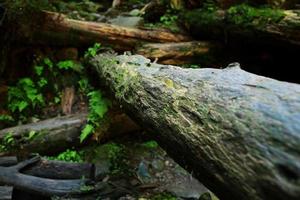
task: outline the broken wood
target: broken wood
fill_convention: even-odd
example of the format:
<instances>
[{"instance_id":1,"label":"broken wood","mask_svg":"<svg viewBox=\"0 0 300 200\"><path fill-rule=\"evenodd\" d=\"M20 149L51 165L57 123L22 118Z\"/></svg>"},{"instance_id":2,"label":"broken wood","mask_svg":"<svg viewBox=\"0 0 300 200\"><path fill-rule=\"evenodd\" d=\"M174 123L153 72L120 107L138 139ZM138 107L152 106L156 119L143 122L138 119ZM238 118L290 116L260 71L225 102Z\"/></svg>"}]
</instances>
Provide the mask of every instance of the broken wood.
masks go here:
<instances>
[{"instance_id":1,"label":"broken wood","mask_svg":"<svg viewBox=\"0 0 300 200\"><path fill-rule=\"evenodd\" d=\"M235 42L250 43L273 44L271 45L284 46L288 45L299 46L300 44L300 17L297 10L277 11L275 10L267 12L274 12L274 13L270 13L270 17L255 18L251 20L239 21L234 17L247 18L247 16L243 16L243 13L237 9L236 13L230 13L230 11L219 10L212 12L201 10L188 11L183 18L185 24L193 36L203 39L212 39L224 41L230 43ZM283 17L277 21L272 21L275 15L280 15L275 13L275 12L281 12Z\"/></svg>"},{"instance_id":2,"label":"broken wood","mask_svg":"<svg viewBox=\"0 0 300 200\"><path fill-rule=\"evenodd\" d=\"M115 56L102 54L97 56L89 61L91 67L97 71L99 80L106 85L133 118L142 126L154 132L159 144L179 163L184 167L189 169L197 178L222 199L260 200L265 199L277 200L282 199L298 200L300 193L300 117L300 85L278 81L249 73L240 69L237 63L229 65L226 69L184 69L173 66L155 64L141 56Z\"/></svg>"},{"instance_id":3,"label":"broken wood","mask_svg":"<svg viewBox=\"0 0 300 200\"><path fill-rule=\"evenodd\" d=\"M87 163L77 163L65 162L61 161L49 160L42 158L35 165L29 166L23 170L21 172L25 174L44 178L59 179L79 179L83 177L93 180L95 176L95 168L93 164ZM0 166L4 166L6 167L18 164L17 157L13 156L8 156L10 157L0 157Z\"/></svg>"},{"instance_id":4,"label":"broken wood","mask_svg":"<svg viewBox=\"0 0 300 200\"><path fill-rule=\"evenodd\" d=\"M157 43L162 42L177 42L190 41L189 37L184 35L171 33L171 32L155 30L146 30L130 28L110 24L81 21L67 18L65 15L51 12L44 12L43 14L45 19L42 24L32 22L30 29L27 24L20 27L20 32L23 32L19 39L22 43L23 40L34 44L42 44L58 46L89 46L97 42L113 47L113 49L122 51L127 50L131 50L139 44L146 42L153 42Z\"/></svg>"},{"instance_id":5,"label":"broken wood","mask_svg":"<svg viewBox=\"0 0 300 200\"><path fill-rule=\"evenodd\" d=\"M83 193L82 188L87 182L87 180L80 179L68 180L58 180L36 177L20 173L20 170L39 161L39 157L34 157L34 158L22 162L16 165L9 167L0 167L0 183L2 183L13 186L20 190L29 191L38 194L46 196L62 196Z\"/></svg>"},{"instance_id":6,"label":"broken wood","mask_svg":"<svg viewBox=\"0 0 300 200\"><path fill-rule=\"evenodd\" d=\"M15 145L6 153L2 153L2 155L6 155L10 153L14 153L23 154L19 156L26 157L29 153L52 154L57 153L69 148L80 145L80 141L79 139L82 128L86 125L87 113L80 113L71 115L53 118L35 123L28 124L0 130L0 142L7 134L11 134L15 141ZM118 109L112 109L107 114L107 120L104 120L102 125L95 134L96 139L100 141L120 135L138 131L139 127L126 115ZM34 137L29 139L29 133L34 131Z\"/></svg>"},{"instance_id":7,"label":"broken wood","mask_svg":"<svg viewBox=\"0 0 300 200\"><path fill-rule=\"evenodd\" d=\"M152 60L157 60L158 63L165 64L190 64L195 63L202 64L208 66L216 65L216 60L217 54L222 50L221 46L215 43L211 42L203 42L191 41L193 42L169 43L155 43L145 44L136 48L135 53L141 55L142 55Z\"/></svg>"}]
</instances>

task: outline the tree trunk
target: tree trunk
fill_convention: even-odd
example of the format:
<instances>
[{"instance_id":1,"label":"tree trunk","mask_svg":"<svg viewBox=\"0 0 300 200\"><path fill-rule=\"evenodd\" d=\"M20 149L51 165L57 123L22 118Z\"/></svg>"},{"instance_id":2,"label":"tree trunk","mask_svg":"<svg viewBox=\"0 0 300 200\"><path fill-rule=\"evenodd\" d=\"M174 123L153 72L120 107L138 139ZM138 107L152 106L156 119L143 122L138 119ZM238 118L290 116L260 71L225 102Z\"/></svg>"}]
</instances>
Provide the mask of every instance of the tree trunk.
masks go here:
<instances>
[{"instance_id":1,"label":"tree trunk","mask_svg":"<svg viewBox=\"0 0 300 200\"><path fill-rule=\"evenodd\" d=\"M235 10L228 10L226 11L220 10L212 12L201 10L195 10L185 13L183 18L187 27L193 36L203 39L213 39L222 40L226 42L230 42L255 43L271 44L275 46L285 46L287 45L300 46L300 18L298 12L290 10L286 11L269 10L264 13L269 12L269 16L253 17L249 11L243 10L248 8L238 8ZM252 12L259 13L259 10L253 10ZM279 18L282 14L282 19Z\"/></svg>"},{"instance_id":2,"label":"tree trunk","mask_svg":"<svg viewBox=\"0 0 300 200\"><path fill-rule=\"evenodd\" d=\"M70 19L62 14L47 12L43 12L45 19L42 24L32 22L31 27L28 27L29 24L21 25L20 31L22 34L19 38L21 42L24 41L35 44L42 44L58 46L88 46L98 42L111 46L116 50L132 50L137 45L146 42L181 42L190 40L190 38L184 35L171 33L171 32L155 30L146 30L130 28L114 25L103 23L89 22Z\"/></svg>"},{"instance_id":3,"label":"tree trunk","mask_svg":"<svg viewBox=\"0 0 300 200\"><path fill-rule=\"evenodd\" d=\"M82 129L86 125L87 113L82 113L66 116L53 118L35 123L18 126L1 130L0 131L0 142L9 132L14 139L15 143L7 152L11 153L17 152L25 155L19 155L25 157L31 153L38 153L47 155L57 153L71 147L80 145L79 137ZM108 120L104 120L103 124L97 131L95 136L98 141L124 134L140 130L139 127L126 115L118 110L112 110L106 115ZM29 134L33 131L35 132L35 136L30 139Z\"/></svg>"},{"instance_id":4,"label":"tree trunk","mask_svg":"<svg viewBox=\"0 0 300 200\"><path fill-rule=\"evenodd\" d=\"M171 43L159 43L147 44L137 47L135 53L146 57L152 60L157 60L158 63L165 64L184 64L195 63L202 64L208 66L217 65L216 61L218 56L217 54L221 51L221 46L216 44L212 42L200 42L195 41L191 42Z\"/></svg>"},{"instance_id":5,"label":"tree trunk","mask_svg":"<svg viewBox=\"0 0 300 200\"><path fill-rule=\"evenodd\" d=\"M124 56L99 55L90 61L90 66L97 70L99 81L105 83L131 116L143 126L153 131L158 141L177 162L191 171L197 178L222 199L230 199L257 200L268 199L272 200L285 199L294 200L299 199L300 189L300 85L278 81L249 73L240 69L237 63L229 65L226 69L182 69L178 67L160 65L153 63L141 56Z\"/></svg>"}]
</instances>

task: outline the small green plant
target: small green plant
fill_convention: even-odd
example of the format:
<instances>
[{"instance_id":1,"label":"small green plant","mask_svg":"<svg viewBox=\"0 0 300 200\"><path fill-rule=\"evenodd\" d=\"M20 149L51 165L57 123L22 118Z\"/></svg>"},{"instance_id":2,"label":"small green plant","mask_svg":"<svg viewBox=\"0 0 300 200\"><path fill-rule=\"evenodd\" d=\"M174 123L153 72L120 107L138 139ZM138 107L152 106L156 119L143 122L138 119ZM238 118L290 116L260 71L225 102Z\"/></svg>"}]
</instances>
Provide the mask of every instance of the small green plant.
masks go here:
<instances>
[{"instance_id":1,"label":"small green plant","mask_svg":"<svg viewBox=\"0 0 300 200\"><path fill-rule=\"evenodd\" d=\"M29 132L27 138L26 136L26 140L28 140L29 141L34 139L38 134L38 132L37 132L33 130Z\"/></svg>"},{"instance_id":2,"label":"small green plant","mask_svg":"<svg viewBox=\"0 0 300 200\"><path fill-rule=\"evenodd\" d=\"M88 136L92 134L95 129L96 128L100 126L100 122L103 117L108 110L110 103L107 99L103 98L101 92L99 91L91 91L93 92L89 92L87 95L89 98L89 106L88 123L82 131L81 135L80 136L80 142L83 142Z\"/></svg>"},{"instance_id":3,"label":"small green plant","mask_svg":"<svg viewBox=\"0 0 300 200\"><path fill-rule=\"evenodd\" d=\"M158 147L158 143L156 141L152 140L150 141L145 142L141 145L143 146L151 149L153 148L157 148Z\"/></svg>"},{"instance_id":4,"label":"small green plant","mask_svg":"<svg viewBox=\"0 0 300 200\"><path fill-rule=\"evenodd\" d=\"M108 143L110 144L106 144L108 149L108 157L110 161L111 164L110 169L110 173L113 174L117 174L124 173L126 170L126 163L124 162L125 154L125 148L123 145L115 143Z\"/></svg>"},{"instance_id":5,"label":"small green plant","mask_svg":"<svg viewBox=\"0 0 300 200\"><path fill-rule=\"evenodd\" d=\"M84 56L85 58L92 57L96 56L97 53L101 47L101 44L99 43L95 43L93 47L87 48L89 49L85 52Z\"/></svg>"},{"instance_id":6,"label":"small green plant","mask_svg":"<svg viewBox=\"0 0 300 200\"><path fill-rule=\"evenodd\" d=\"M169 13L166 13L166 14L160 17L160 22L167 27L168 27L174 24L178 20L178 16L177 15L173 15Z\"/></svg>"},{"instance_id":7,"label":"small green plant","mask_svg":"<svg viewBox=\"0 0 300 200\"><path fill-rule=\"evenodd\" d=\"M18 111L20 113L27 108L29 108L33 109L37 107L42 106L45 104L44 99L42 95L39 91L35 83L29 78L24 78L20 80L19 80L16 86L14 87L9 87L8 94L8 103L9 101L8 107L10 111L14 113L14 112Z\"/></svg>"},{"instance_id":8,"label":"small green plant","mask_svg":"<svg viewBox=\"0 0 300 200\"><path fill-rule=\"evenodd\" d=\"M16 142L12 134L13 133L7 133L2 140L0 144L0 152L3 151L8 151L14 148L15 148L16 144Z\"/></svg>"},{"instance_id":9,"label":"small green plant","mask_svg":"<svg viewBox=\"0 0 300 200\"><path fill-rule=\"evenodd\" d=\"M12 116L5 114L1 114L0 117L0 122L4 122L7 123L15 121L14 120Z\"/></svg>"},{"instance_id":10,"label":"small green plant","mask_svg":"<svg viewBox=\"0 0 300 200\"><path fill-rule=\"evenodd\" d=\"M82 152L77 152L79 151L67 149L66 151L62 152L58 155L57 156L47 157L49 160L59 160L69 162L83 162L83 158L81 157L83 157Z\"/></svg>"}]
</instances>

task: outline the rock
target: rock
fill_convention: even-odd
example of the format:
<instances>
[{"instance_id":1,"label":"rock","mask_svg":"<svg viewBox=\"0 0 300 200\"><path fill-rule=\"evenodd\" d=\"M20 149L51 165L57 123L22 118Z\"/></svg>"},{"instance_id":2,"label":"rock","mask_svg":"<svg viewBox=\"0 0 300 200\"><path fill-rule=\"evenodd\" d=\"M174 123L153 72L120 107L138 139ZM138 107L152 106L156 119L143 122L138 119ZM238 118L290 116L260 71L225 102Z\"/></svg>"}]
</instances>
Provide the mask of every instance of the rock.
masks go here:
<instances>
[{"instance_id":1,"label":"rock","mask_svg":"<svg viewBox=\"0 0 300 200\"><path fill-rule=\"evenodd\" d=\"M165 191L166 191L174 195L182 198L195 199L199 199L201 195L207 192L209 192L209 190L198 181L185 171L181 168L179 167L174 171L178 173L174 173L173 177L169 177L173 180L167 182L170 183L164 186Z\"/></svg>"},{"instance_id":2,"label":"rock","mask_svg":"<svg viewBox=\"0 0 300 200\"><path fill-rule=\"evenodd\" d=\"M134 9L130 11L129 14L131 16L139 16L141 13L142 12L138 9Z\"/></svg>"},{"instance_id":3,"label":"rock","mask_svg":"<svg viewBox=\"0 0 300 200\"><path fill-rule=\"evenodd\" d=\"M143 24L143 19L142 17L132 16L118 16L115 18L109 19L108 22L109 23L113 24L127 27L136 28L141 25Z\"/></svg>"}]
</instances>

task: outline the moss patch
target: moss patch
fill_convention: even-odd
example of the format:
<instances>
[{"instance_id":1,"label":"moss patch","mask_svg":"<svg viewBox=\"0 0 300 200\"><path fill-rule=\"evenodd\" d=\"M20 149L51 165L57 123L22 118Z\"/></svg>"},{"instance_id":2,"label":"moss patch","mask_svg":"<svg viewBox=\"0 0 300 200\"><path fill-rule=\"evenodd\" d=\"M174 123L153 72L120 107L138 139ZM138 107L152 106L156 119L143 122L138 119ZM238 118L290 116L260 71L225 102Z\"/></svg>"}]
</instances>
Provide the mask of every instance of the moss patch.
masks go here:
<instances>
[{"instance_id":1,"label":"moss patch","mask_svg":"<svg viewBox=\"0 0 300 200\"><path fill-rule=\"evenodd\" d=\"M234 6L228 9L226 13L226 20L231 23L236 25L247 26L263 26L267 24L274 24L280 22L280 20L284 18L285 15L283 11L281 10L269 8L255 8L245 4L241 4L241 5Z\"/></svg>"}]
</instances>

